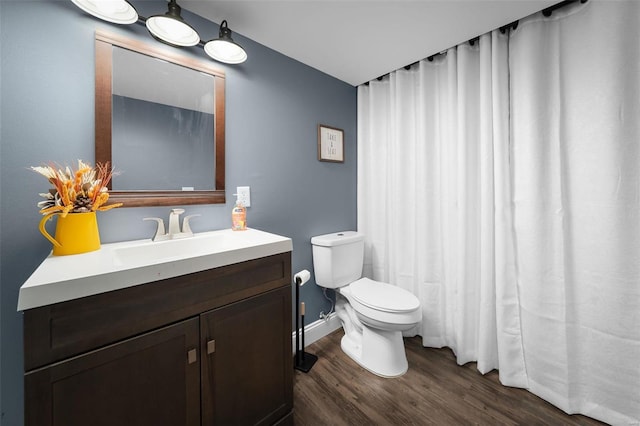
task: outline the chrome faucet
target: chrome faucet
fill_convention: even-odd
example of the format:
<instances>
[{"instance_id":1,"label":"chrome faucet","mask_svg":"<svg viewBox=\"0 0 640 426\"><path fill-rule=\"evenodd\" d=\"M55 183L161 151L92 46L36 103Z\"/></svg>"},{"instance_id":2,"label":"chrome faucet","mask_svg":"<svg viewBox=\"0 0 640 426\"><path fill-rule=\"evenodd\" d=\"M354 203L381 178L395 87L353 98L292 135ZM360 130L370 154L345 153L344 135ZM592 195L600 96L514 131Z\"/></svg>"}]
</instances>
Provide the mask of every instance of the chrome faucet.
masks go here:
<instances>
[{"instance_id":1,"label":"chrome faucet","mask_svg":"<svg viewBox=\"0 0 640 426\"><path fill-rule=\"evenodd\" d=\"M190 227L190 219L193 217L201 216L198 214L186 216L183 221L182 230L181 229L179 216L186 210L178 208L171 210L169 218L169 228L167 233L165 233L165 228L163 219L155 217L143 218L144 221L155 220L158 224L156 232L152 240L155 241L161 241L171 239L176 239L185 238L193 236L193 233Z\"/></svg>"}]
</instances>

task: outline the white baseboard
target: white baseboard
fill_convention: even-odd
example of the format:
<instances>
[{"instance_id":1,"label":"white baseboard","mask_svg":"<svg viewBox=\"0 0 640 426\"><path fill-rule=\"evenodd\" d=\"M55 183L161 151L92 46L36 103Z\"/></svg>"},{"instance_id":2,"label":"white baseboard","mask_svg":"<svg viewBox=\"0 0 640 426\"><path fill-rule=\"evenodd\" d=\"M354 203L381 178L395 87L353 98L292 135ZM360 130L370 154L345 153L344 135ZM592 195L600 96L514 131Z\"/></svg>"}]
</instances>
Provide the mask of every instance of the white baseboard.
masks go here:
<instances>
[{"instance_id":1,"label":"white baseboard","mask_svg":"<svg viewBox=\"0 0 640 426\"><path fill-rule=\"evenodd\" d=\"M304 339L305 347L311 344L325 336L340 328L341 324L335 312L330 314L327 321L320 319L310 324L308 324L304 327L305 337ZM296 347L296 334L294 330L292 333L292 349L295 354Z\"/></svg>"}]
</instances>

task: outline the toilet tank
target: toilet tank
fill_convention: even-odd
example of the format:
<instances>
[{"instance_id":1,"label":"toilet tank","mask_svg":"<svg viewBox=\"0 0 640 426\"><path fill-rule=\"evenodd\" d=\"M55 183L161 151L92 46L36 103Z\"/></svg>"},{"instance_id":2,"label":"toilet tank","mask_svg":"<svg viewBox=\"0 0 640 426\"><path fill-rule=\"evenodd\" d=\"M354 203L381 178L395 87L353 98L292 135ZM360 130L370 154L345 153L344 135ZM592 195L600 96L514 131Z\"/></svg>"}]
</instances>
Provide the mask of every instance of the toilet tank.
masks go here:
<instances>
[{"instance_id":1,"label":"toilet tank","mask_svg":"<svg viewBox=\"0 0 640 426\"><path fill-rule=\"evenodd\" d=\"M364 249L364 235L353 231L345 231L336 233L322 235L311 238L314 270L316 284L326 288L336 288L344 286L362 277Z\"/></svg>"}]
</instances>

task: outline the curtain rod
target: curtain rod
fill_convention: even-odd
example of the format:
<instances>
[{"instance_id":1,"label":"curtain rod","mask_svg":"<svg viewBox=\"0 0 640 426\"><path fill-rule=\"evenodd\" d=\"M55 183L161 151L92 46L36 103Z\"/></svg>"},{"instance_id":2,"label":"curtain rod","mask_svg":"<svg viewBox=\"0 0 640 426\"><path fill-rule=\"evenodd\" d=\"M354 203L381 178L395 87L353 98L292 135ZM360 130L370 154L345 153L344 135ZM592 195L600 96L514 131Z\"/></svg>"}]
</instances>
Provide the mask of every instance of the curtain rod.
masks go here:
<instances>
[{"instance_id":1,"label":"curtain rod","mask_svg":"<svg viewBox=\"0 0 640 426\"><path fill-rule=\"evenodd\" d=\"M559 9L579 1L582 4L587 3L588 0L565 0L541 10L544 17L548 17L552 16L553 12ZM503 26L498 29L503 34L507 33L510 30L516 30L519 23L519 19L509 24ZM446 55L446 50L427 57L426 59L431 63L437 56ZM478 36L466 41L473 47L479 40L480 36ZM403 67L406 70L410 70L412 66L417 65L420 61L415 62ZM377 81L380 81L391 73L386 73L376 78ZM368 81L362 84L369 85L369 81Z\"/></svg>"},{"instance_id":2,"label":"curtain rod","mask_svg":"<svg viewBox=\"0 0 640 426\"><path fill-rule=\"evenodd\" d=\"M555 10L562 8L577 1L578 1L582 4L586 3L588 0L566 0L561 2L554 5L548 7L542 10L543 16L548 17L550 17Z\"/></svg>"}]
</instances>

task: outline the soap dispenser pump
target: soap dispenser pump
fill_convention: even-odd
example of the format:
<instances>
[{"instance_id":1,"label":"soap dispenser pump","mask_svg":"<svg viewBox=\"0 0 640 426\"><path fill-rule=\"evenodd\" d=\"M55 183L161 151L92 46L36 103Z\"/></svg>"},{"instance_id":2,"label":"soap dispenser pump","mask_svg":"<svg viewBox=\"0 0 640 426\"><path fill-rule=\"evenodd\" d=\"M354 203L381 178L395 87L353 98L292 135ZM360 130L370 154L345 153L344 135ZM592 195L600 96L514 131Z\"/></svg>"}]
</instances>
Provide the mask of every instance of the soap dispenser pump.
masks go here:
<instances>
[{"instance_id":1,"label":"soap dispenser pump","mask_svg":"<svg viewBox=\"0 0 640 426\"><path fill-rule=\"evenodd\" d=\"M232 210L232 231L242 231L247 229L246 224L246 209L243 205L241 201L237 199L234 207Z\"/></svg>"}]
</instances>

